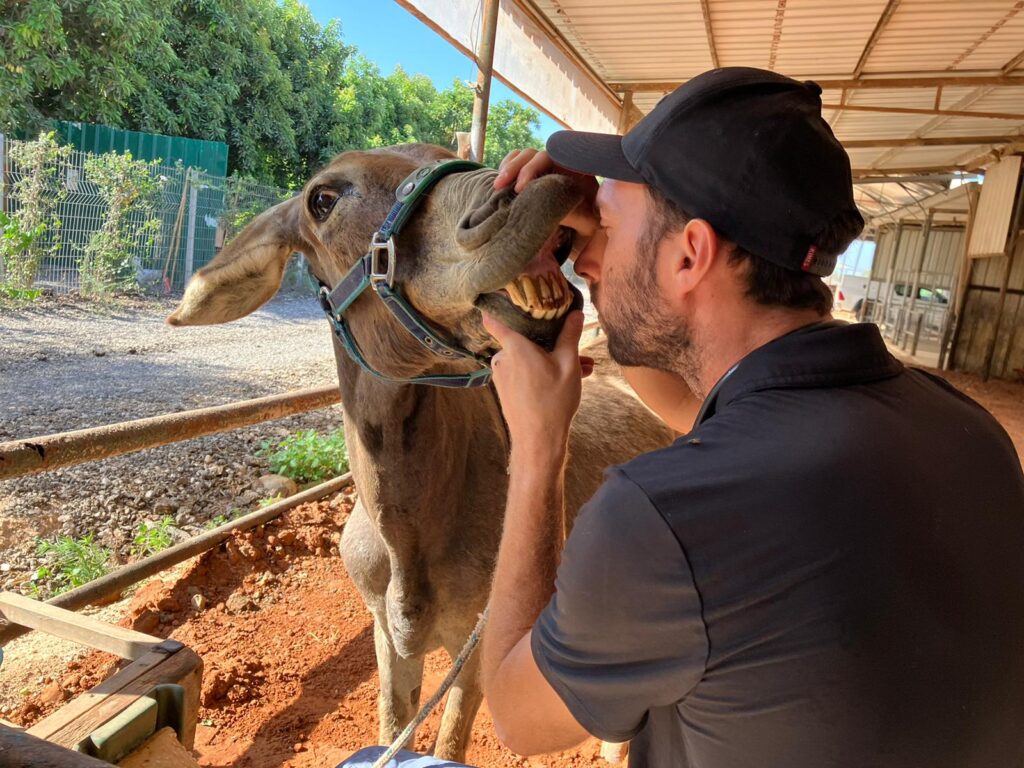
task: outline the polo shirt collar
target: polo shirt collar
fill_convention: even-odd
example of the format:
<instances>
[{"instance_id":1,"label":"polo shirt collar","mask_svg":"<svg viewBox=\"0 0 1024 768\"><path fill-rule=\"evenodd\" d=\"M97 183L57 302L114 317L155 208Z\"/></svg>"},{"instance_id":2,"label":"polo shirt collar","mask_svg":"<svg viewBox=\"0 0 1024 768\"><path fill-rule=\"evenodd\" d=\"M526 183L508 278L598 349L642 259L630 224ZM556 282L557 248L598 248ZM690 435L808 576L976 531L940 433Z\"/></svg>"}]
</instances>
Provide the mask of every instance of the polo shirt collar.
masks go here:
<instances>
[{"instance_id":1,"label":"polo shirt collar","mask_svg":"<svg viewBox=\"0 0 1024 768\"><path fill-rule=\"evenodd\" d=\"M834 320L810 324L769 342L746 355L719 380L706 398L695 424L701 424L738 397L760 390L833 387L867 383L897 376L905 367L888 352L876 325L866 323L850 324Z\"/></svg>"}]
</instances>

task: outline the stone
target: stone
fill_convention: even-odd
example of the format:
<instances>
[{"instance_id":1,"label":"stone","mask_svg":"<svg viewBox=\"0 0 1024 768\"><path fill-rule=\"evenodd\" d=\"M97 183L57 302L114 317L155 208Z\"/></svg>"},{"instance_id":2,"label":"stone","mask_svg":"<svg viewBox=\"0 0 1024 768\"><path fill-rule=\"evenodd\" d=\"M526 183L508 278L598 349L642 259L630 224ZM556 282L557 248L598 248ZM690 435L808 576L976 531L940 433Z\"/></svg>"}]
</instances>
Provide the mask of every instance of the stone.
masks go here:
<instances>
[{"instance_id":1,"label":"stone","mask_svg":"<svg viewBox=\"0 0 1024 768\"><path fill-rule=\"evenodd\" d=\"M194 607L197 611L201 611L205 608L206 604L206 598L202 594L198 593L191 596L191 602Z\"/></svg>"},{"instance_id":2,"label":"stone","mask_svg":"<svg viewBox=\"0 0 1024 768\"><path fill-rule=\"evenodd\" d=\"M281 475L273 474L261 475L257 482L261 488L268 497L281 496L286 498L295 494L298 492L298 486L294 481Z\"/></svg>"},{"instance_id":3,"label":"stone","mask_svg":"<svg viewBox=\"0 0 1024 768\"><path fill-rule=\"evenodd\" d=\"M44 704L51 705L61 703L69 698L68 692L64 690L58 682L54 681L49 681L39 695L39 701Z\"/></svg>"}]
</instances>

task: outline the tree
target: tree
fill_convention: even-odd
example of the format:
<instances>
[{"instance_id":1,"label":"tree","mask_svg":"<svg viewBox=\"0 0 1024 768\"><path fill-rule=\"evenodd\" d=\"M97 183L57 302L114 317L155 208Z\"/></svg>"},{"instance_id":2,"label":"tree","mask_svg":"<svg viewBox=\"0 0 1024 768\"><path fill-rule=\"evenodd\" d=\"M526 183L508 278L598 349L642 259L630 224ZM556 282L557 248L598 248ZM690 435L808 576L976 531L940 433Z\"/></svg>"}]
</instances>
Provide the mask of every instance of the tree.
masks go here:
<instances>
[{"instance_id":1,"label":"tree","mask_svg":"<svg viewBox=\"0 0 1024 768\"><path fill-rule=\"evenodd\" d=\"M488 112L487 133L485 141L485 162L495 168L512 149L528 148L543 149L543 144L532 132L540 127L539 114L534 108L524 106L509 99L492 104Z\"/></svg>"}]
</instances>

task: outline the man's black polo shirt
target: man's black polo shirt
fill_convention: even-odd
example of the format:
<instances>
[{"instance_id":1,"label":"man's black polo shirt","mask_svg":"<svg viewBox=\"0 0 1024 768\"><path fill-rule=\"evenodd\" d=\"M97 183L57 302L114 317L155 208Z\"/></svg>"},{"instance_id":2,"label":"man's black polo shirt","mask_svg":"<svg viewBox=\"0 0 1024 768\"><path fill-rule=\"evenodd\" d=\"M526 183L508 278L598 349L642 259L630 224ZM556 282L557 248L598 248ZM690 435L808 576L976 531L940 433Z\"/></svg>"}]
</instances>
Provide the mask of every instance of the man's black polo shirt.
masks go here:
<instances>
[{"instance_id":1,"label":"man's black polo shirt","mask_svg":"<svg viewBox=\"0 0 1024 768\"><path fill-rule=\"evenodd\" d=\"M564 552L555 595L533 629L533 652L541 670L579 721L593 734L610 742L632 739L630 766L690 766L694 768L869 768L1018 768L1024 758L1024 476L1008 435L985 410L941 381L903 366L888 354L875 326L822 323L782 337L748 355L714 392L697 427L672 445L609 471L602 489L580 514Z\"/></svg>"}]
</instances>

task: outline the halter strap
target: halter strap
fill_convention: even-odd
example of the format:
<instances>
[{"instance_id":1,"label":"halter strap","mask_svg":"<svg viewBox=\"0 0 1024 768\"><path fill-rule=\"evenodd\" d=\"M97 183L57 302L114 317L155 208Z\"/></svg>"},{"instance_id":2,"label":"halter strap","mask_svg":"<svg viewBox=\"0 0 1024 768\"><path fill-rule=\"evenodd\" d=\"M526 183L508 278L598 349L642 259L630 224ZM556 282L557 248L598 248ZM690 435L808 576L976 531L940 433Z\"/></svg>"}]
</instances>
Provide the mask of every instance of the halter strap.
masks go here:
<instances>
[{"instance_id":1,"label":"halter strap","mask_svg":"<svg viewBox=\"0 0 1024 768\"><path fill-rule=\"evenodd\" d=\"M446 340L411 306L394 286L396 254L393 236L401 231L425 192L442 178L451 173L483 168L480 164L464 160L442 160L420 168L405 179L396 191L396 201L380 228L374 233L367 253L359 259L332 290L323 282L317 295L321 306L331 322L333 331L352 360L370 374L380 379L400 383L417 383L449 388L475 388L487 385L491 377L490 361ZM353 336L344 315L354 302L368 287L372 287L387 309L422 346L446 359L466 358L482 366L479 370L464 374L434 374L403 378L391 377L375 369L368 363Z\"/></svg>"}]
</instances>

